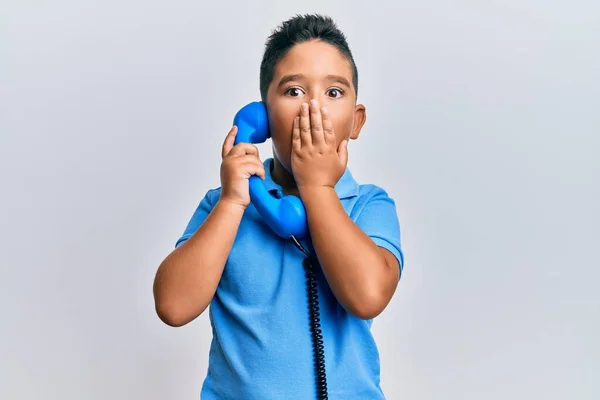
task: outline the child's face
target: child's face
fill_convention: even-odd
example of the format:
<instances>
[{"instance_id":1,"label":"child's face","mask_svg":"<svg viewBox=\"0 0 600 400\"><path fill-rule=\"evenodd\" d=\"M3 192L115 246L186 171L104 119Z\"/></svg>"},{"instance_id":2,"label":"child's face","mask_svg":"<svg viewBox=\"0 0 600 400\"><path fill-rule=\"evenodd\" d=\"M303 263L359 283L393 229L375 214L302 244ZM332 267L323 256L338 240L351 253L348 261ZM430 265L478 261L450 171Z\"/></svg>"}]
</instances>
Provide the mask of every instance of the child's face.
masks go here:
<instances>
[{"instance_id":1,"label":"child's face","mask_svg":"<svg viewBox=\"0 0 600 400\"><path fill-rule=\"evenodd\" d=\"M356 103L356 95L352 82L353 73L349 62L333 45L318 41L309 41L294 46L276 65L274 77L268 89L266 102L273 145L274 155L287 171L292 172L290 159L292 131L295 117L299 115L301 105L315 98L321 106L326 106L332 122L338 145L345 139L357 139L366 118L365 107Z\"/></svg>"}]
</instances>

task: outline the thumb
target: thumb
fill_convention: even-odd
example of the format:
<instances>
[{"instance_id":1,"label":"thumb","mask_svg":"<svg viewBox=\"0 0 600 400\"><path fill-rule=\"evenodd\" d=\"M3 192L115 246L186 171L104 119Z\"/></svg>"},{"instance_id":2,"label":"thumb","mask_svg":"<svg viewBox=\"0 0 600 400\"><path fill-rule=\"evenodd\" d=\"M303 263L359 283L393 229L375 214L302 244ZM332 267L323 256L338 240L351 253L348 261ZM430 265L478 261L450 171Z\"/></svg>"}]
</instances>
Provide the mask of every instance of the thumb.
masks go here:
<instances>
[{"instance_id":1,"label":"thumb","mask_svg":"<svg viewBox=\"0 0 600 400\"><path fill-rule=\"evenodd\" d=\"M222 146L222 158L225 158L229 153L234 146L235 138L237 134L238 129L236 125L233 125L231 129L227 135Z\"/></svg>"},{"instance_id":2,"label":"thumb","mask_svg":"<svg viewBox=\"0 0 600 400\"><path fill-rule=\"evenodd\" d=\"M340 144L338 150L338 154L340 161L344 167L347 165L348 159L348 148L347 150L348 144L348 140L343 140Z\"/></svg>"}]
</instances>

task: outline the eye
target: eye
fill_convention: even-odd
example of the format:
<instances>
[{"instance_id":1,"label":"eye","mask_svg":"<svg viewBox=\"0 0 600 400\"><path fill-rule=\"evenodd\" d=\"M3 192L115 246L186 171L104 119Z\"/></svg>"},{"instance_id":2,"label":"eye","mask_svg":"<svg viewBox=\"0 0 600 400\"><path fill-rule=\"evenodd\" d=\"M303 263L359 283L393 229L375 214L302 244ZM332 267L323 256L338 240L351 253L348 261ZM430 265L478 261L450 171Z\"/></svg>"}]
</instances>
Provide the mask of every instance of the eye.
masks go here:
<instances>
[{"instance_id":1,"label":"eye","mask_svg":"<svg viewBox=\"0 0 600 400\"><path fill-rule=\"evenodd\" d=\"M288 88L285 92L286 95L293 97L297 97L301 95L303 93L301 89L297 87L290 87L292 88Z\"/></svg>"},{"instance_id":2,"label":"eye","mask_svg":"<svg viewBox=\"0 0 600 400\"><path fill-rule=\"evenodd\" d=\"M342 90L337 88L333 88L328 90L328 94L330 97L337 98L341 97L344 94Z\"/></svg>"}]
</instances>

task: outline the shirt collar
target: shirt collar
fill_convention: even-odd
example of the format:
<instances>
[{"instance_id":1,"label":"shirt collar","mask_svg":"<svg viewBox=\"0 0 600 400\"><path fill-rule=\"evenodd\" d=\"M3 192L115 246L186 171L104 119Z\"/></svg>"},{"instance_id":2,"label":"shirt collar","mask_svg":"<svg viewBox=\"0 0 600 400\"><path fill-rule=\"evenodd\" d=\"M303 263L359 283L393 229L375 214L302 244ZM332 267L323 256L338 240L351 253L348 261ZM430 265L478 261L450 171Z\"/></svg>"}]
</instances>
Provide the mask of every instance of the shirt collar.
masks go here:
<instances>
[{"instance_id":1,"label":"shirt collar","mask_svg":"<svg viewBox=\"0 0 600 400\"><path fill-rule=\"evenodd\" d=\"M353 197L358 195L359 191L359 186L347 167L344 173L335 186L334 189L340 199ZM269 192L275 195L279 198L283 196L283 194L281 186L274 182L271 174L274 161L272 157L264 161L265 173L264 185Z\"/></svg>"}]
</instances>

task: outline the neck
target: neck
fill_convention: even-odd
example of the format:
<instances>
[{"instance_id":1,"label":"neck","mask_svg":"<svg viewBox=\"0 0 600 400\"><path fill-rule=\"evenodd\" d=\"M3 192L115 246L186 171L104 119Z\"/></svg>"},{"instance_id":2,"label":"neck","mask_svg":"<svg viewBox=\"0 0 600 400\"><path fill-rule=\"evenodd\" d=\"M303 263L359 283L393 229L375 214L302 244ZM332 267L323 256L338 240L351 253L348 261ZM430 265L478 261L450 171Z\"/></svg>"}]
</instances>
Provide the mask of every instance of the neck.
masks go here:
<instances>
[{"instance_id":1,"label":"neck","mask_svg":"<svg viewBox=\"0 0 600 400\"><path fill-rule=\"evenodd\" d=\"M271 173L272 178L275 183L282 187L284 194L289 195L294 195L299 196L299 192L297 188L295 180L293 176L280 162L276 157L274 157L273 166Z\"/></svg>"}]
</instances>

